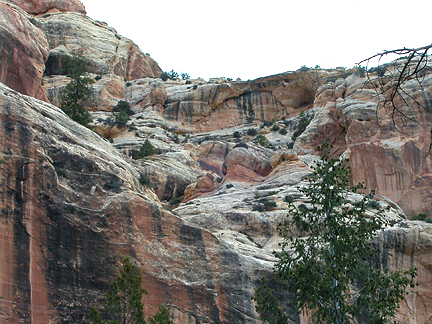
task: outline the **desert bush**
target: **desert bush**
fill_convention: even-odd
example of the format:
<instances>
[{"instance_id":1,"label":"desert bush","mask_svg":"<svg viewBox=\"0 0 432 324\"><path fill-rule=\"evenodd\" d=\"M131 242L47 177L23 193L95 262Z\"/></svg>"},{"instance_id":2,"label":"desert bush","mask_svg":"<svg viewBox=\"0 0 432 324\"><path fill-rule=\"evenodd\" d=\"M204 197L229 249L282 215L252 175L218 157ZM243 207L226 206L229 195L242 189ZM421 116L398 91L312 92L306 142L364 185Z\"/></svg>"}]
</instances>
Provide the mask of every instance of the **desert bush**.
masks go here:
<instances>
[{"instance_id":1,"label":"desert bush","mask_svg":"<svg viewBox=\"0 0 432 324\"><path fill-rule=\"evenodd\" d=\"M256 136L258 133L256 129L254 128L249 128L247 131L247 135L252 136Z\"/></svg>"}]
</instances>

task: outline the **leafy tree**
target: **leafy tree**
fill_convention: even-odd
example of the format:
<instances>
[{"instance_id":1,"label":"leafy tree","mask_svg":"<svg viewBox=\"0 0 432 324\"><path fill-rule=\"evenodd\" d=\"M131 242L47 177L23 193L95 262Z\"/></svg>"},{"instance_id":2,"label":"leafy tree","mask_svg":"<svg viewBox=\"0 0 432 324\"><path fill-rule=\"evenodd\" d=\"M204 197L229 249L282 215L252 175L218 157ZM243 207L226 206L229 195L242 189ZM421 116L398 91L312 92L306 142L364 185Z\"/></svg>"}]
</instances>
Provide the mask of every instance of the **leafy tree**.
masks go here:
<instances>
[{"instance_id":1,"label":"leafy tree","mask_svg":"<svg viewBox=\"0 0 432 324\"><path fill-rule=\"evenodd\" d=\"M156 154L156 150L147 138L144 143L143 143L137 156L138 159L155 154Z\"/></svg>"},{"instance_id":2,"label":"leafy tree","mask_svg":"<svg viewBox=\"0 0 432 324\"><path fill-rule=\"evenodd\" d=\"M374 255L371 239L385 224L380 213L370 219L366 219L364 215L372 198L372 194L367 195L360 201L354 202L348 201L347 194L359 190L363 185L350 186L350 171L343 160L329 158L329 145L323 144L324 151L323 161L318 163L309 179L310 185L300 190L306 196L310 206L302 204L296 206L293 201L289 201L291 219L280 224L279 230L284 239L281 252L274 252L278 260L274 267L275 278L279 290L293 293L294 297L290 302L278 299L274 290L265 279L262 287L256 289L255 296L258 311L264 319L271 323L287 323L288 319L282 308L291 302L298 310L307 311L314 317L317 323L348 324L360 315L368 317L370 323L382 323L395 315L395 311L404 295L408 285L413 285L413 279L416 274L416 270L400 270L392 272L387 269L382 270L370 265Z\"/></svg>"},{"instance_id":3,"label":"leafy tree","mask_svg":"<svg viewBox=\"0 0 432 324\"><path fill-rule=\"evenodd\" d=\"M99 311L93 308L90 317L92 322L96 324L146 324L145 317L143 311L143 304L141 300L143 295L148 293L142 286L142 280L140 271L137 266L132 264L129 257L125 257L122 263L122 267L117 276L111 284L110 288L106 293L106 300L104 310L105 316L111 319L106 321ZM155 315L149 318L149 324L171 324L172 322L169 317L169 311L165 306L161 305Z\"/></svg>"},{"instance_id":4,"label":"leafy tree","mask_svg":"<svg viewBox=\"0 0 432 324\"><path fill-rule=\"evenodd\" d=\"M76 55L71 57L63 57L61 61L65 72L71 77L71 80L62 92L62 95L60 107L71 119L85 126L91 121L91 116L84 107L92 103L91 102L92 89L90 85L95 81L92 79L83 75L87 70L88 63L82 56Z\"/></svg>"}]
</instances>

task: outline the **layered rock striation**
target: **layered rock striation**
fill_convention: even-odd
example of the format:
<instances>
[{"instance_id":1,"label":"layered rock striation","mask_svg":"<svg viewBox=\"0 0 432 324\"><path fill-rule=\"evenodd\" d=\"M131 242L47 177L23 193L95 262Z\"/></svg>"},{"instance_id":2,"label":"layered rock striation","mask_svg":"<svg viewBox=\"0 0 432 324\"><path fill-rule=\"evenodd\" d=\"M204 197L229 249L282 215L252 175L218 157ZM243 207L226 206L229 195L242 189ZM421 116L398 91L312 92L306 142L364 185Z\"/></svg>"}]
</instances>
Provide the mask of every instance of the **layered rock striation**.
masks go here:
<instances>
[{"instance_id":1,"label":"layered rock striation","mask_svg":"<svg viewBox=\"0 0 432 324\"><path fill-rule=\"evenodd\" d=\"M251 298L259 279L270 274L280 239L276 227L287 215L287 201L307 204L299 189L308 185L307 176L319 157L318 146L327 141L333 145L332 155L349 158L354 183L363 182L368 190L375 190L376 205L389 208L385 214L391 225L374 238L377 253L375 265L392 269L418 267L418 286L410 292L398 311L397 322L419 324L430 322L431 226L425 222L406 220L422 213L431 218L431 122L429 114L432 76L426 73L421 80L411 80L405 86L409 96L401 105L406 119L381 104L390 94L384 90L393 83L390 75L378 82L375 73L365 77L345 69L288 72L251 81L209 80L161 80L158 64L130 41L105 24L85 16L85 9L79 2L35 1L0 2L1 53L0 58L0 180L3 189L0 194L0 321L12 323L87 323L91 305L100 302L123 257L128 254L141 267L145 287L149 293L144 299L146 314L152 315L160 303L167 304L176 323L260 323ZM61 92L70 79L62 71L61 56L79 54L90 62L89 76L94 78L91 112L96 133L73 122L60 110ZM115 125L112 109L121 99L129 102L134 113L125 126ZM148 139L157 154L136 160L141 146ZM304 323L308 320L291 308L293 320ZM377 210L372 208L365 217L373 215Z\"/></svg>"}]
</instances>

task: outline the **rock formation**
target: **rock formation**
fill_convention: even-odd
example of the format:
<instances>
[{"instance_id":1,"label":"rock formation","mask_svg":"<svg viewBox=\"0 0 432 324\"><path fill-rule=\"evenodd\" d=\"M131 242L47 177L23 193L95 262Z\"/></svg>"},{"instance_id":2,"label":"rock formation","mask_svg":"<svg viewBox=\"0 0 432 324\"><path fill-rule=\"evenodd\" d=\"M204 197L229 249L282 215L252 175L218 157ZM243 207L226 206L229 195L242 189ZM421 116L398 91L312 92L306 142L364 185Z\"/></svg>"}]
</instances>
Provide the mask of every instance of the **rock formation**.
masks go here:
<instances>
[{"instance_id":1,"label":"rock formation","mask_svg":"<svg viewBox=\"0 0 432 324\"><path fill-rule=\"evenodd\" d=\"M364 182L367 190L376 190L376 205L389 208L385 216L392 223L374 239L377 252L375 264L395 270L404 267L418 267L418 285L401 304L397 319L400 323L423 324L430 321L432 228L427 222L407 220L420 213L429 213L432 207L431 124L428 99L432 90L432 75L425 74L420 87L415 79L406 85L412 98L404 112L410 119L405 122L380 104L388 94L377 95L375 74L369 80L344 69L288 72L251 81L209 80L161 80L158 64L130 41L105 24L85 16L85 8L77 1L15 1L0 3L1 52L0 87L0 249L0 322L19 323L87 323L91 305L100 302L123 257L128 254L141 268L145 287L149 293L144 299L146 314L152 315L160 303L167 304L176 323L260 323L251 297L259 279L270 274L274 260L273 252L280 241L276 227L287 215L287 200L307 204L298 188L307 185L307 176L319 157L318 146L325 140L333 144L333 155L349 158L354 183ZM61 68L61 56L80 53L90 62L89 76L94 78L91 112L96 133L73 122L59 108L62 88L70 81ZM133 114L125 127L114 125L112 109L120 99L131 103ZM157 153L141 159L134 159L145 140L149 140ZM308 320L292 309L292 317L303 324ZM271 201L271 209L260 205Z\"/></svg>"},{"instance_id":2,"label":"rock formation","mask_svg":"<svg viewBox=\"0 0 432 324\"><path fill-rule=\"evenodd\" d=\"M47 101L43 88L41 86L42 77L45 67L45 62L48 56L48 45L45 35L33 24L34 18L27 17L25 13L17 7L6 2L0 1L0 44L2 44L0 48L0 81L17 91L36 98Z\"/></svg>"},{"instance_id":3,"label":"rock formation","mask_svg":"<svg viewBox=\"0 0 432 324\"><path fill-rule=\"evenodd\" d=\"M57 0L38 1L30 0L7 0L18 6L27 12L34 15L51 13L58 12L76 12L86 14L86 11L84 6L80 1L76 0L63 1Z\"/></svg>"},{"instance_id":4,"label":"rock formation","mask_svg":"<svg viewBox=\"0 0 432 324\"><path fill-rule=\"evenodd\" d=\"M47 74L51 75L60 74L58 70L60 58L65 55L80 54L89 61L91 67L89 71L96 74L105 75L113 74L121 77L126 80L131 80L146 77L155 77L160 75L161 71L157 63L146 54L142 53L138 47L130 40L120 35L112 28L108 27L105 23L94 20L82 14L71 12L64 12L44 15L38 18L38 26L46 35L49 43L50 53L47 63Z\"/></svg>"}]
</instances>

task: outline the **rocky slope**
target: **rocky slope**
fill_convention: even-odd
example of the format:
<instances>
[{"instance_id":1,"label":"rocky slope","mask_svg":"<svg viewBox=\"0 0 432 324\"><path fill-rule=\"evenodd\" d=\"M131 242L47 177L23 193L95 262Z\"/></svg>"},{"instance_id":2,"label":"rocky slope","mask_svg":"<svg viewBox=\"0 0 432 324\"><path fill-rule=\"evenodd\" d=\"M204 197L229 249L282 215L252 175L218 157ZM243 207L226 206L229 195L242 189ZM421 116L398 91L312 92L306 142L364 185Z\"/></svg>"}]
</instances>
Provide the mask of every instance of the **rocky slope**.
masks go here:
<instances>
[{"instance_id":1,"label":"rocky slope","mask_svg":"<svg viewBox=\"0 0 432 324\"><path fill-rule=\"evenodd\" d=\"M111 28L84 15L85 9L77 2L38 1L30 3L13 1L27 12L10 3L1 2L0 21L2 43L19 44L20 57L7 47L2 46L0 90L0 241L0 322L19 323L67 323L88 322L89 306L100 301L123 256L129 254L142 270L145 287L149 293L144 300L146 313L152 315L160 303L168 303L175 323L260 323L251 298L258 279L271 273L274 249L278 248L277 224L287 215L286 196L299 204L305 202L298 189L308 184L304 179L318 157L317 146L326 140L334 145L334 154L349 158L355 182L363 181L368 189L376 190L377 205L389 208L385 216L395 224L376 236L377 264L394 269L417 266L419 284L402 303L396 319L401 323L423 324L431 320L431 283L432 226L425 222L406 220L419 213L429 214L431 201L430 118L427 112L432 76L424 75L421 87L414 81L406 85L412 98L424 106L413 104L404 111L411 118L400 132L393 122L390 111L382 108L374 87L374 74L370 82L349 70L313 70L284 73L251 81L162 80L157 78L161 71L156 62ZM80 53L91 62L91 76L95 77L92 111L96 133L73 122L57 106L69 77L61 74L60 56ZM112 108L120 100L128 100L134 112L127 127L113 125ZM145 139L150 140L159 154L134 160ZM306 323L307 319L292 310L293 321ZM52 104L35 99L50 100Z\"/></svg>"}]
</instances>

